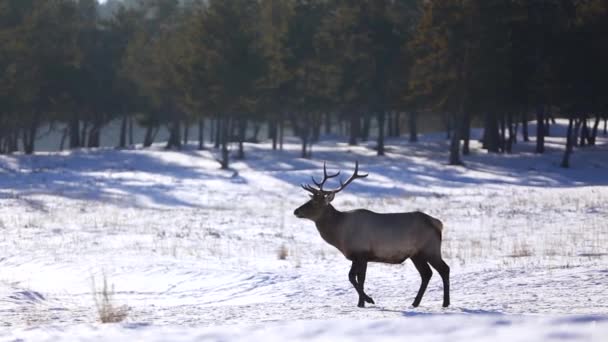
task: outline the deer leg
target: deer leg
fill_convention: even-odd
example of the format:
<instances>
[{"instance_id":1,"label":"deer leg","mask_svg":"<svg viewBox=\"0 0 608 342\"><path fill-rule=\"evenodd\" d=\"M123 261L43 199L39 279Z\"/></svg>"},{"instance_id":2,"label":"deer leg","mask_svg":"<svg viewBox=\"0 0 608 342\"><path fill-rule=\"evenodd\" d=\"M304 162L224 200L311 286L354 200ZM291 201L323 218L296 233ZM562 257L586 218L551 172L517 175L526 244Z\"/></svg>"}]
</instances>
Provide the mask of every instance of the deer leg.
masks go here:
<instances>
[{"instance_id":1,"label":"deer leg","mask_svg":"<svg viewBox=\"0 0 608 342\"><path fill-rule=\"evenodd\" d=\"M375 304L375 303L372 298L367 295L364 291L364 286L366 275L367 265L367 261L362 261L359 269L359 273L357 275L357 280L361 291L360 296L359 303L361 304L362 299L366 302L371 304ZM361 294L362 296L363 298L361 298ZM363 303L363 305L361 307L365 305Z\"/></svg>"},{"instance_id":2,"label":"deer leg","mask_svg":"<svg viewBox=\"0 0 608 342\"><path fill-rule=\"evenodd\" d=\"M349 279L351 283L357 292L359 296L358 307L364 307L366 302L370 303L374 303L372 299L364 293L364 287L365 275L367 266L367 262L362 259L353 259L353 263L349 272Z\"/></svg>"},{"instance_id":3,"label":"deer leg","mask_svg":"<svg viewBox=\"0 0 608 342\"><path fill-rule=\"evenodd\" d=\"M440 257L430 258L429 262L433 268L435 268L441 276L443 283L444 292L443 307L447 307L450 305L449 284L449 280L450 268Z\"/></svg>"},{"instance_id":4,"label":"deer leg","mask_svg":"<svg viewBox=\"0 0 608 342\"><path fill-rule=\"evenodd\" d=\"M360 293L359 288L356 277L357 273L357 262L354 260L353 260L351 268L348 275L349 276L349 280L359 295L360 298ZM357 305L360 306L362 305Z\"/></svg>"},{"instance_id":5,"label":"deer leg","mask_svg":"<svg viewBox=\"0 0 608 342\"><path fill-rule=\"evenodd\" d=\"M418 307L425 292L429 282L432 276L432 271L427 262L425 258L419 255L418 255L411 258L416 268L420 274L421 278L421 284L418 292L412 305L413 307Z\"/></svg>"}]
</instances>

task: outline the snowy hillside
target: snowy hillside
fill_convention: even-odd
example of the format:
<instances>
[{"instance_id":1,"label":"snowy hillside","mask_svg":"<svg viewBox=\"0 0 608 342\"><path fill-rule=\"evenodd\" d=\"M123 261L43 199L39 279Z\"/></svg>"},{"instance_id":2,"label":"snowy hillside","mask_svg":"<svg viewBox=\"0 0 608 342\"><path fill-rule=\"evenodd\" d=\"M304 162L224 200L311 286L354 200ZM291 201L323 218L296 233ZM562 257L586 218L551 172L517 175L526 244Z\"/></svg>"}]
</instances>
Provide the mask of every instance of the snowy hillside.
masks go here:
<instances>
[{"instance_id":1,"label":"snowy hillside","mask_svg":"<svg viewBox=\"0 0 608 342\"><path fill-rule=\"evenodd\" d=\"M387 141L387 157L377 158L370 146L351 147L341 141L330 140L313 147L313 160L300 159L298 140L290 141L283 152L273 152L267 144L246 145L246 160L233 162L231 171L221 171L211 151L117 150L108 149L0 157L0 340L140 340L163 341L220 340L397 340L420 335L424 341L522 341L555 340L604 341L608 333L608 138L600 137L598 146L575 150L570 169L560 169L564 138L548 138L546 155L533 154L533 143L517 143L515 155L487 155L474 141L472 156L465 158L466 168L447 166L447 142L431 134L415 145L399 140ZM309 198L299 185L319 175L326 159L330 169L350 174L356 159L369 177L355 182L333 202L341 210L363 207L381 212L422 210L444 221L443 257L451 267L452 307L441 309L442 285L435 272L420 308L410 307L421 280L410 260L399 266L370 263L365 287L377 304L358 309L356 294L346 277L351 263L321 239L312 222L297 219L292 211ZM104 274L114 290L113 304L128 307L128 317L120 324L99 324L93 291L100 288Z\"/></svg>"}]
</instances>

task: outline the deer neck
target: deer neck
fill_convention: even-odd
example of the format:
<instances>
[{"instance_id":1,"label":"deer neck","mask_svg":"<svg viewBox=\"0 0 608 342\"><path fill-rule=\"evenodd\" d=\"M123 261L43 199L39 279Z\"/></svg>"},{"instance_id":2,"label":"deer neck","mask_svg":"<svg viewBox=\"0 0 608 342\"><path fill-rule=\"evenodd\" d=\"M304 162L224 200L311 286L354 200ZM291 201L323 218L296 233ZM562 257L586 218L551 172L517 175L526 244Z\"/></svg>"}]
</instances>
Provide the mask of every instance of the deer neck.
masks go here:
<instances>
[{"instance_id":1,"label":"deer neck","mask_svg":"<svg viewBox=\"0 0 608 342\"><path fill-rule=\"evenodd\" d=\"M322 215L315 221L316 226L322 238L328 243L336 247L337 247L340 239L340 224L342 217L342 212L338 211L331 205L329 205Z\"/></svg>"}]
</instances>

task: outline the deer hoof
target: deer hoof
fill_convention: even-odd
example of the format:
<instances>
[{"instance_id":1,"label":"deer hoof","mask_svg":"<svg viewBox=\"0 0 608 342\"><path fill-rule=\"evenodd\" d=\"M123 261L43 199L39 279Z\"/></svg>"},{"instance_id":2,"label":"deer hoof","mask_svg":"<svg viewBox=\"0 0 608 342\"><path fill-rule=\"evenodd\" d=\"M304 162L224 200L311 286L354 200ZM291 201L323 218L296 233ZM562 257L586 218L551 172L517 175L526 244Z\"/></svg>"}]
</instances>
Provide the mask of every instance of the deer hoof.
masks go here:
<instances>
[{"instance_id":1,"label":"deer hoof","mask_svg":"<svg viewBox=\"0 0 608 342\"><path fill-rule=\"evenodd\" d=\"M366 295L365 302L372 304L375 304L374 300L371 297L367 296Z\"/></svg>"}]
</instances>

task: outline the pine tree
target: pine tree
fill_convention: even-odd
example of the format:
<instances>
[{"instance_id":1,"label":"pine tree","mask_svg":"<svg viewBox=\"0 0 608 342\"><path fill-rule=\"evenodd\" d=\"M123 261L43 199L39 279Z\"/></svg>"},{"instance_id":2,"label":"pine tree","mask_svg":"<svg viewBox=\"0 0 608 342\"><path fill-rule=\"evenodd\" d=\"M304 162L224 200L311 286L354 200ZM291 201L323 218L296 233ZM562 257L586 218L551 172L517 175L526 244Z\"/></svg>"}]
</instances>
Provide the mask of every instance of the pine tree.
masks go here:
<instances>
[{"instance_id":1,"label":"pine tree","mask_svg":"<svg viewBox=\"0 0 608 342\"><path fill-rule=\"evenodd\" d=\"M292 1L274 0L262 0L260 3L260 15L259 19L260 25L261 46L263 54L267 64L267 72L263 77L258 86L260 97L260 109L267 112L267 117L269 121L269 132L272 139L272 146L273 150L277 149L277 145L280 139L279 132L283 130L284 121L284 113L287 108L287 104L285 98L286 83L290 76L286 63L288 52L286 46L286 42L288 35L289 23L294 14L294 4Z\"/></svg>"},{"instance_id":2,"label":"pine tree","mask_svg":"<svg viewBox=\"0 0 608 342\"><path fill-rule=\"evenodd\" d=\"M201 57L205 59L198 64L205 65L207 84L207 96L209 107L216 111L220 120L221 146L221 153L220 164L223 169L227 169L229 165L228 145L230 138L230 126L238 120L245 120L245 115L254 113L259 102L258 85L265 73L266 66L259 37L260 33L258 17L259 11L258 3L245 0L234 0L222 1L211 0L202 19L199 41L204 52ZM239 134L239 146L242 153L243 134Z\"/></svg>"}]
</instances>

